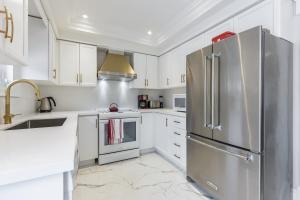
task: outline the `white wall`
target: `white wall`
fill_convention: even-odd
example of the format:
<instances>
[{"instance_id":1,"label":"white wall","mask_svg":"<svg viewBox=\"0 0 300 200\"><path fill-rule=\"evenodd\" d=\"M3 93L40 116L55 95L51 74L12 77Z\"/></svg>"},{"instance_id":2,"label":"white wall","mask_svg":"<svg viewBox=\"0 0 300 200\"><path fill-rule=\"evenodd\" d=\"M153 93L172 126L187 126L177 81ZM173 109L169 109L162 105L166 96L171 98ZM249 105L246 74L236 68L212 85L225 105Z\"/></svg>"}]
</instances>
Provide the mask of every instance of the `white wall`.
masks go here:
<instances>
[{"instance_id":1,"label":"white wall","mask_svg":"<svg viewBox=\"0 0 300 200\"><path fill-rule=\"evenodd\" d=\"M300 116L300 68L299 70L300 64L300 15L296 16L295 13L296 6L294 1L290 0L280 0L282 9L281 10L281 36L293 42L294 44L294 68L293 73L294 77L293 78L294 82L293 87L294 87L293 108L294 119L293 124L294 139L293 137L294 145L294 188L298 190L298 195L293 198L296 200L300 200L300 160L299 156L300 150L300 139L299 135L300 129L300 122L299 124Z\"/></svg>"}]
</instances>

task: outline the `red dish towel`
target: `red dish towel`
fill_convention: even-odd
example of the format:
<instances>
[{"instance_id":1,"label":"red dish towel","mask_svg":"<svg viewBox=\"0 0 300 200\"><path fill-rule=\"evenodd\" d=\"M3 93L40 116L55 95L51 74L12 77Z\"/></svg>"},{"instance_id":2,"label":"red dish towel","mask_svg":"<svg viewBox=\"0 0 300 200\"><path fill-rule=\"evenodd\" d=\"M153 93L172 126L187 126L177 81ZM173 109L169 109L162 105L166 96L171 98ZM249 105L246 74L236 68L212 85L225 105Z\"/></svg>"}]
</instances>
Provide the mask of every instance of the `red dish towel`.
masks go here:
<instances>
[{"instance_id":1,"label":"red dish towel","mask_svg":"<svg viewBox=\"0 0 300 200\"><path fill-rule=\"evenodd\" d=\"M114 132L115 134L114 125L114 121L113 119L109 119L108 122L108 136L107 134L108 140L108 144L114 144Z\"/></svg>"},{"instance_id":2,"label":"red dish towel","mask_svg":"<svg viewBox=\"0 0 300 200\"><path fill-rule=\"evenodd\" d=\"M108 136L107 134L108 140L108 144L112 145L113 144L119 144L123 142L124 137L123 124L123 120L121 119L109 119L108 124Z\"/></svg>"}]
</instances>

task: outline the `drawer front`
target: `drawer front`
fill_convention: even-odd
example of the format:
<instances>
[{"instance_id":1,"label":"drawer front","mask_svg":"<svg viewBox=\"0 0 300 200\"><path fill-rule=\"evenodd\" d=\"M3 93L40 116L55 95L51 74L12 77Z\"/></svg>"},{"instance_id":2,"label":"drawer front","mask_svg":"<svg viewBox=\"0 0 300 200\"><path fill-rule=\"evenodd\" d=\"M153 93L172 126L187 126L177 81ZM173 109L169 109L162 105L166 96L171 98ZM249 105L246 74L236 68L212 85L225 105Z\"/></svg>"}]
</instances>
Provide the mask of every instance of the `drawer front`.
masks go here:
<instances>
[{"instance_id":1,"label":"drawer front","mask_svg":"<svg viewBox=\"0 0 300 200\"><path fill-rule=\"evenodd\" d=\"M215 199L230 200L260 200L260 155L254 154L247 151L244 151L205 139L197 137L188 137L187 142L187 176L193 179L198 184L209 192ZM251 159L249 161L245 158Z\"/></svg>"},{"instance_id":2,"label":"drawer front","mask_svg":"<svg viewBox=\"0 0 300 200\"><path fill-rule=\"evenodd\" d=\"M171 132L170 139L170 144L169 144L171 148L170 147L171 152L170 152L172 157L177 161L182 163L183 166L185 166L186 158L186 131L184 130L173 127Z\"/></svg>"},{"instance_id":3,"label":"drawer front","mask_svg":"<svg viewBox=\"0 0 300 200\"><path fill-rule=\"evenodd\" d=\"M171 125L174 127L184 130L186 130L186 118L178 117L172 117L171 120Z\"/></svg>"}]
</instances>

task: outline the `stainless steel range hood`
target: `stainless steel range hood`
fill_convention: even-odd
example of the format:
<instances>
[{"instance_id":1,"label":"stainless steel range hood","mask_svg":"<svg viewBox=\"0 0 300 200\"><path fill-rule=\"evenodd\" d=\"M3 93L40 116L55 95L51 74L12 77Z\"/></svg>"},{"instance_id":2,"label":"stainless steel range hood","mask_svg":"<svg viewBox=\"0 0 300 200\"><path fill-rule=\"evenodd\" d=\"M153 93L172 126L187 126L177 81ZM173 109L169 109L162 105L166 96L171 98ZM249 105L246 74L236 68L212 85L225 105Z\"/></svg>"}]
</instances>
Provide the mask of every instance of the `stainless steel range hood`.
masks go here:
<instances>
[{"instance_id":1,"label":"stainless steel range hood","mask_svg":"<svg viewBox=\"0 0 300 200\"><path fill-rule=\"evenodd\" d=\"M123 55L111 53L107 53L107 55L99 71L98 72L98 79L103 80L127 81L131 81L137 78L137 75L130 64L127 58Z\"/></svg>"}]
</instances>

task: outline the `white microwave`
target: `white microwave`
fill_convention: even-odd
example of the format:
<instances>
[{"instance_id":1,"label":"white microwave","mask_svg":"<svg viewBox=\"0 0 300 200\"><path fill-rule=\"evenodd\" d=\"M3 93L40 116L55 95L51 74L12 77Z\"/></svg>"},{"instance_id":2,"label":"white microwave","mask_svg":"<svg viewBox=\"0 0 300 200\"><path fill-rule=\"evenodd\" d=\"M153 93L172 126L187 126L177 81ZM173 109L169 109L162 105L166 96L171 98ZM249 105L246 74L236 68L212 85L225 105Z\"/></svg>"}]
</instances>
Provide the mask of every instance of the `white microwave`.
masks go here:
<instances>
[{"instance_id":1,"label":"white microwave","mask_svg":"<svg viewBox=\"0 0 300 200\"><path fill-rule=\"evenodd\" d=\"M178 112L186 112L186 94L174 94L173 97L173 109Z\"/></svg>"}]
</instances>

